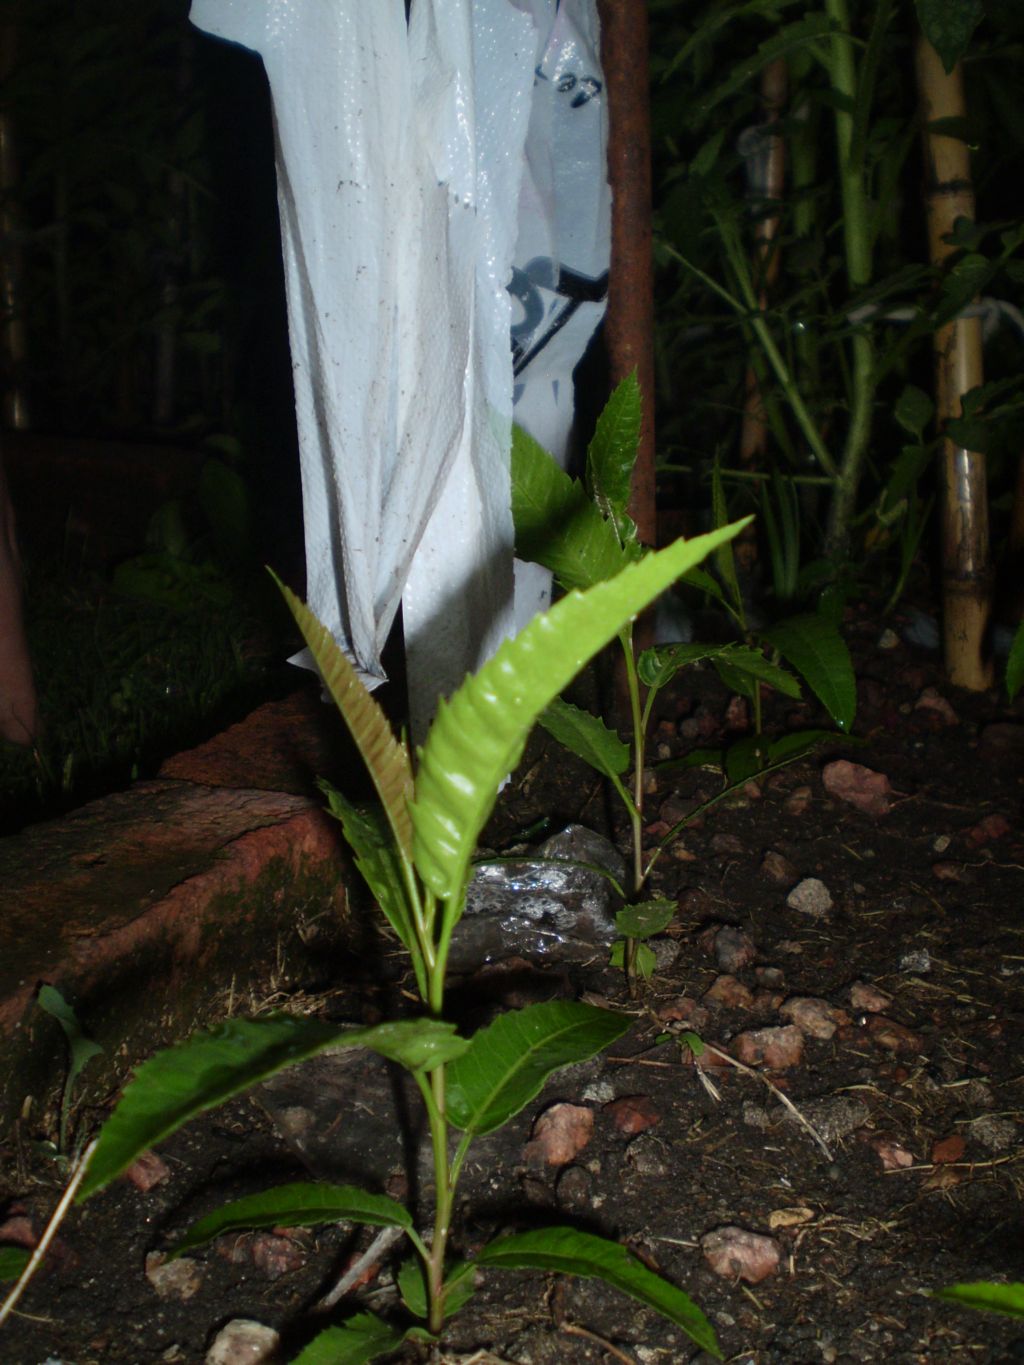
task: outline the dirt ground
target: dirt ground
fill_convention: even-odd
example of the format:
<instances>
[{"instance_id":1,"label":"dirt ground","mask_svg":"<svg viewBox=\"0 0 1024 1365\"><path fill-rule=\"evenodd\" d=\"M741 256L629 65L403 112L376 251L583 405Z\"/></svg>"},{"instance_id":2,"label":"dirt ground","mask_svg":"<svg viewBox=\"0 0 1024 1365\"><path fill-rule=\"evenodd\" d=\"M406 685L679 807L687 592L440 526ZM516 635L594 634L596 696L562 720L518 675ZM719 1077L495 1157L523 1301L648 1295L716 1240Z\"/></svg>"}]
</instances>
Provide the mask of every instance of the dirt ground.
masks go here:
<instances>
[{"instance_id":1,"label":"dirt ground","mask_svg":"<svg viewBox=\"0 0 1024 1365\"><path fill-rule=\"evenodd\" d=\"M494 1005L579 995L631 1012L633 1027L609 1055L555 1076L535 1103L472 1151L461 1190L453 1242L465 1254L500 1230L565 1221L620 1239L694 1298L713 1324L726 1358L755 1365L878 1362L894 1365L1024 1360L1024 1325L931 1301L925 1291L958 1281L1024 1278L1024 1062L1020 1053L1024 1015L1024 707L995 692L968 696L943 682L938 656L887 635L867 608L855 608L845 626L859 675L858 746L841 741L772 776L684 831L657 867L655 890L679 903L646 995L632 1001L599 953L586 968L514 962L492 965L452 996L463 1019ZM366 1182L371 1188L429 1203L414 1107L384 1066L360 1055L333 1079L341 1099L335 1127L311 1157L279 1117L302 1091L327 1093L322 1072L287 1072L293 1091L245 1098L192 1124L160 1148L167 1175L146 1193L124 1179L68 1218L44 1269L0 1334L4 1365L142 1365L201 1361L219 1326L240 1316L282 1329L284 1361L329 1320L312 1309L371 1234L343 1227L228 1237L193 1258L187 1278L167 1289L145 1261L196 1216L239 1194L307 1173ZM599 1283L489 1274L450 1329L442 1359L520 1362L685 1362L704 1359L677 1329ZM657 764L741 733L745 717L710 671L694 670L664 702L650 751L649 840L717 789L708 770L658 773ZM534 745L503 798L490 841L497 846L541 815L604 826L609 816L601 786L545 744ZM25 1131L5 1151L0 1180L0 1243L29 1239L45 1223L60 1183ZM371 954L350 980L313 1000L293 982L293 1004L369 1022L402 1002L399 960ZM529 1141L538 1117L558 1101L590 1110L590 1140L564 1164L549 1164ZM756 1283L713 1269L707 1235L731 1226L763 1236L776 1267ZM395 1312L392 1268L387 1260L335 1310ZM835 786L840 758L884 776L873 797ZM822 723L814 709L774 699L767 720L775 729ZM688 1026L714 1047L750 1062L744 1071L707 1052L698 1066L675 1034ZM102 1115L78 1115L83 1137ZM821 1141L783 1106L785 1096ZM395 1360L427 1359L411 1346Z\"/></svg>"}]
</instances>

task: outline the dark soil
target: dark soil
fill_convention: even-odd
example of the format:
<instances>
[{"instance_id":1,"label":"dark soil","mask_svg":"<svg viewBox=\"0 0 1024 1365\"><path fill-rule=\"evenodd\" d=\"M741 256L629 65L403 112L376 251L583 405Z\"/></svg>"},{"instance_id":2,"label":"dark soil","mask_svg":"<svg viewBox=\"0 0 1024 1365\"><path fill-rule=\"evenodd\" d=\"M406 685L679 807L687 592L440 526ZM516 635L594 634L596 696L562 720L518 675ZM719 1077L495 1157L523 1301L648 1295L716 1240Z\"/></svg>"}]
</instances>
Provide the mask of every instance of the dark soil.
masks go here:
<instances>
[{"instance_id":1,"label":"dark soil","mask_svg":"<svg viewBox=\"0 0 1024 1365\"><path fill-rule=\"evenodd\" d=\"M712 1321L727 1359L768 1362L1006 1362L1024 1358L1024 1328L1008 1319L972 1314L927 1298L925 1291L963 1280L1024 1279L1023 875L1024 708L995 693L971 696L944 685L937 658L903 644L879 648L880 625L865 611L846 622L859 677L858 733L865 745L837 745L780 772L686 830L658 865L654 887L680 906L645 997L633 1001L599 956L585 969L515 962L493 966L452 995L463 1016L528 1000L585 994L633 1013L634 1027L609 1056L560 1074L514 1122L473 1148L462 1186L453 1242L469 1254L498 1230L565 1221L620 1239L694 1298ZM306 1173L358 1181L429 1206L428 1169L417 1155L415 1105L384 1066L359 1056L327 1075L319 1063L189 1126L160 1148L170 1175L146 1194L124 1180L67 1218L46 1267L0 1334L4 1365L128 1365L201 1361L216 1330L231 1317L250 1317L285 1330L285 1360L325 1324L310 1309L370 1233L337 1227L296 1234L231 1236L196 1257L194 1294L159 1298L144 1271L146 1253L227 1198ZM450 1329L443 1358L541 1363L589 1361L683 1362L701 1358L679 1330L598 1283L490 1274ZM548 746L536 743L504 796L491 838L497 845L540 816L555 814L598 826L607 819L604 792ZM774 1071L741 1072L705 1054L701 1068L670 1033L688 1025L720 1050L739 1049L741 1032L785 1024L784 1000L809 995L828 1004L834 1035L806 1038L801 1060ZM713 673L696 670L664 704L649 763L729 738L722 726L741 720ZM775 1238L782 1255L776 1272L753 1285L712 1272L700 1239L729 1224ZM7 1154L0 1194L38 1230L55 1202L60 1181L23 1136ZM560 1099L592 1109L592 1140L563 1167L533 1163L525 1148L537 1115ZM395 957L382 955L319 1005L335 1017L370 1021L402 1003ZM887 776L894 792L888 814L868 815L823 788L823 764L841 756ZM662 773L650 798L650 839L716 788L710 771ZM311 1146L289 1127L288 1114L332 1099L340 1095L336 1128ZM335 1309L396 1311L390 1263ZM809 876L823 881L833 906L820 916L786 906L788 891ZM776 700L767 721L776 730L821 722L814 712ZM647 1130L623 1132L610 1100L635 1096ZM730 963L723 925L743 930L755 948L750 962ZM780 1105L780 1091L824 1134L829 1157ZM854 983L869 983L891 1001L850 999ZM931 686L953 707L948 713L927 706ZM101 1115L78 1115L83 1138Z\"/></svg>"}]
</instances>

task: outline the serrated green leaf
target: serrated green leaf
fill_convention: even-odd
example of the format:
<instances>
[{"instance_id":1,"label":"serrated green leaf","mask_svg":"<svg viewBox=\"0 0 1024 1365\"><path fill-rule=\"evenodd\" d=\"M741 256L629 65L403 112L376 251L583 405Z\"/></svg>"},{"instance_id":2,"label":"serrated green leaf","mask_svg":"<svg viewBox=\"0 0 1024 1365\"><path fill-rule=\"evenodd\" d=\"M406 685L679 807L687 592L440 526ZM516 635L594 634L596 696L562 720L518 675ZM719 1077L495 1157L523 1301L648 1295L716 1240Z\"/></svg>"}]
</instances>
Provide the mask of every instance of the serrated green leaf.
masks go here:
<instances>
[{"instance_id":1,"label":"serrated green leaf","mask_svg":"<svg viewBox=\"0 0 1024 1365\"><path fill-rule=\"evenodd\" d=\"M636 539L636 527L628 515L633 473L640 439L642 402L636 369L616 386L597 421L594 434L588 448L586 469L588 490L599 510L612 524L621 543L626 544Z\"/></svg>"},{"instance_id":2,"label":"serrated green leaf","mask_svg":"<svg viewBox=\"0 0 1024 1365\"><path fill-rule=\"evenodd\" d=\"M272 574L316 662L325 685L346 723L373 781L402 857L411 858L412 830L408 813L408 803L413 791L412 769L405 745L397 740L385 715L360 680L354 668L329 632L305 605L276 576Z\"/></svg>"},{"instance_id":3,"label":"serrated green leaf","mask_svg":"<svg viewBox=\"0 0 1024 1365\"><path fill-rule=\"evenodd\" d=\"M0 1282L16 1280L20 1277L30 1257L30 1251L15 1247L0 1247Z\"/></svg>"},{"instance_id":4,"label":"serrated green leaf","mask_svg":"<svg viewBox=\"0 0 1024 1365\"><path fill-rule=\"evenodd\" d=\"M538 723L561 744L605 776L613 778L625 772L630 762L630 748L599 718L557 697L538 717Z\"/></svg>"},{"instance_id":5,"label":"serrated green leaf","mask_svg":"<svg viewBox=\"0 0 1024 1365\"><path fill-rule=\"evenodd\" d=\"M535 1097L552 1071L591 1058L620 1037L629 1027L629 1019L584 1003L548 1002L503 1014L474 1035L467 1051L448 1068L446 1078L448 1117L455 1127L477 1136L497 1129Z\"/></svg>"},{"instance_id":6,"label":"serrated green leaf","mask_svg":"<svg viewBox=\"0 0 1024 1365\"><path fill-rule=\"evenodd\" d=\"M1006 684L1008 697L1012 701L1024 682L1024 620L1017 629L1012 642L1006 669Z\"/></svg>"},{"instance_id":7,"label":"serrated green leaf","mask_svg":"<svg viewBox=\"0 0 1024 1365\"><path fill-rule=\"evenodd\" d=\"M414 862L423 882L440 898L459 906L477 838L492 809L501 782L518 762L530 730L539 715L596 652L611 640L622 627L682 574L738 532L743 522L653 553L585 593L570 592L547 613L536 617L515 639L506 642L473 678L468 679L448 702L442 701L420 757L411 816L414 828Z\"/></svg>"},{"instance_id":8,"label":"serrated green leaf","mask_svg":"<svg viewBox=\"0 0 1024 1365\"><path fill-rule=\"evenodd\" d=\"M514 1270L530 1269L598 1278L651 1308L681 1328L697 1345L717 1359L722 1358L714 1331L700 1310L685 1293L647 1268L636 1256L617 1243L567 1227L554 1227L514 1235L499 1239L483 1249L477 1259L479 1265Z\"/></svg>"},{"instance_id":9,"label":"serrated green leaf","mask_svg":"<svg viewBox=\"0 0 1024 1365\"><path fill-rule=\"evenodd\" d=\"M603 516L582 485L562 471L549 453L520 428L514 426L511 456L512 507L517 555L524 560L538 563L551 570L562 587L584 589L614 576L634 559L620 543L613 525Z\"/></svg>"},{"instance_id":10,"label":"serrated green leaf","mask_svg":"<svg viewBox=\"0 0 1024 1365\"><path fill-rule=\"evenodd\" d=\"M272 1188L231 1202L194 1223L168 1254L168 1260L173 1259L226 1233L244 1229L280 1226L289 1227L308 1226L345 1221L363 1225L409 1228L413 1227L411 1216L403 1206L386 1196L372 1194L357 1187L322 1184L314 1182L296 1182Z\"/></svg>"},{"instance_id":11,"label":"serrated green leaf","mask_svg":"<svg viewBox=\"0 0 1024 1365\"><path fill-rule=\"evenodd\" d=\"M657 646L642 651L638 660L638 674L644 685L659 689L667 685L679 670L707 659L720 652L723 646L694 643L677 643L669 645Z\"/></svg>"},{"instance_id":12,"label":"serrated green leaf","mask_svg":"<svg viewBox=\"0 0 1024 1365\"><path fill-rule=\"evenodd\" d=\"M370 1313L360 1313L341 1324L330 1327L320 1333L292 1360L291 1365L363 1365L398 1349L406 1339L407 1333L394 1328Z\"/></svg>"},{"instance_id":13,"label":"serrated green leaf","mask_svg":"<svg viewBox=\"0 0 1024 1365\"><path fill-rule=\"evenodd\" d=\"M423 969L405 889L402 866L382 809L357 807L327 781L321 780L317 784L327 798L329 810L341 823L346 841L353 850L356 865L385 917L410 955L422 996L426 996L426 979L421 980Z\"/></svg>"},{"instance_id":14,"label":"serrated green leaf","mask_svg":"<svg viewBox=\"0 0 1024 1365\"><path fill-rule=\"evenodd\" d=\"M635 945L634 960L634 972L645 981L649 981L653 975L657 965L657 959L655 953L647 943L641 941Z\"/></svg>"},{"instance_id":15,"label":"serrated green leaf","mask_svg":"<svg viewBox=\"0 0 1024 1365\"><path fill-rule=\"evenodd\" d=\"M139 1154L169 1136L190 1119L290 1066L327 1050L365 1047L412 1070L428 1070L450 1060L466 1049L467 1043L455 1034L453 1025L426 1019L402 1020L362 1029L343 1028L314 1019L271 1014L260 1019L231 1019L212 1032L197 1034L177 1046L158 1053L139 1068L101 1132L76 1201L84 1201L120 1174Z\"/></svg>"},{"instance_id":16,"label":"serrated green leaf","mask_svg":"<svg viewBox=\"0 0 1024 1365\"><path fill-rule=\"evenodd\" d=\"M615 924L618 931L626 937L636 939L643 939L662 932L672 920L677 910L677 905L674 900L662 899L654 899L649 901L626 906L615 915Z\"/></svg>"},{"instance_id":17,"label":"serrated green leaf","mask_svg":"<svg viewBox=\"0 0 1024 1365\"><path fill-rule=\"evenodd\" d=\"M856 683L849 651L835 624L816 613L807 613L778 623L762 633L762 638L779 651L801 676L826 708L837 726L845 732L852 727L856 710Z\"/></svg>"},{"instance_id":18,"label":"serrated green leaf","mask_svg":"<svg viewBox=\"0 0 1024 1365\"><path fill-rule=\"evenodd\" d=\"M994 1312L1017 1318L1024 1318L1024 1283L1019 1282L1004 1284L989 1282L973 1282L953 1285L932 1292L931 1297L978 1310Z\"/></svg>"}]
</instances>

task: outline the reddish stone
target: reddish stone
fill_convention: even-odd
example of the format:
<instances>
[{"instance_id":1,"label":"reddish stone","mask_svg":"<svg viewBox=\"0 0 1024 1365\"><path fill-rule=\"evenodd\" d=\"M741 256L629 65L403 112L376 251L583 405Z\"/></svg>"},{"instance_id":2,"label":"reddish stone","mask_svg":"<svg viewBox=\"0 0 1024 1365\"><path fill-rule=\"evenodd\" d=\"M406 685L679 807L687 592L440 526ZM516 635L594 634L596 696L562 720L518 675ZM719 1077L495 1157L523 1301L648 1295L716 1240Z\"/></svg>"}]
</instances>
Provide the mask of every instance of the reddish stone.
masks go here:
<instances>
[{"instance_id":1,"label":"reddish stone","mask_svg":"<svg viewBox=\"0 0 1024 1365\"><path fill-rule=\"evenodd\" d=\"M966 1150L966 1142L960 1134L952 1134L934 1142L931 1149L931 1159L934 1164L947 1164L961 1161Z\"/></svg>"},{"instance_id":2,"label":"reddish stone","mask_svg":"<svg viewBox=\"0 0 1024 1365\"><path fill-rule=\"evenodd\" d=\"M746 1031L737 1035L732 1041L730 1049L738 1060L752 1066L763 1064L767 1069L780 1071L799 1064L803 1055L804 1036L794 1024L781 1027L771 1027Z\"/></svg>"},{"instance_id":3,"label":"reddish stone","mask_svg":"<svg viewBox=\"0 0 1024 1365\"><path fill-rule=\"evenodd\" d=\"M604 1112L610 1116L617 1130L625 1135L633 1135L641 1133L660 1123L662 1116L650 1098L644 1095L620 1097L604 1106Z\"/></svg>"}]
</instances>

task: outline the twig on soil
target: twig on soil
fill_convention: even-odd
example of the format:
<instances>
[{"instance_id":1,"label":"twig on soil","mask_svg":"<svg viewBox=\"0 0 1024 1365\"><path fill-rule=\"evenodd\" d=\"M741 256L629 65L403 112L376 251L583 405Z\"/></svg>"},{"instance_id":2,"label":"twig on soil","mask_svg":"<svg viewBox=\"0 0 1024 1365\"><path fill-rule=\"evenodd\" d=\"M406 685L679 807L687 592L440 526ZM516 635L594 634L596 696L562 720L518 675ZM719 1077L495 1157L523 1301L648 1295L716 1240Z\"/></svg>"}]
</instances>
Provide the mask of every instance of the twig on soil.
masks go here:
<instances>
[{"instance_id":1,"label":"twig on soil","mask_svg":"<svg viewBox=\"0 0 1024 1365\"><path fill-rule=\"evenodd\" d=\"M804 1128L821 1150L830 1163L833 1159L832 1154L824 1139L813 1126L801 1113L797 1107L769 1078L711 1044L704 1042L705 1049L742 1072L761 1081L787 1110L796 1121Z\"/></svg>"},{"instance_id":2,"label":"twig on soil","mask_svg":"<svg viewBox=\"0 0 1024 1365\"><path fill-rule=\"evenodd\" d=\"M33 1251L22 1273L0 1307L0 1326L9 1317L24 1291L37 1271L48 1248L65 1216L84 1177L97 1143L95 1138L83 1152L67 1186L51 1217L43 1234Z\"/></svg>"},{"instance_id":3,"label":"twig on soil","mask_svg":"<svg viewBox=\"0 0 1024 1365\"><path fill-rule=\"evenodd\" d=\"M335 1285L315 1306L315 1311L325 1311L331 1308L354 1286L360 1281L367 1269L384 1256L390 1248L403 1234L403 1229L399 1227L386 1227L381 1230L368 1247L346 1270Z\"/></svg>"},{"instance_id":4,"label":"twig on soil","mask_svg":"<svg viewBox=\"0 0 1024 1365\"><path fill-rule=\"evenodd\" d=\"M607 1352L613 1357L627 1365L636 1365L635 1359L620 1350L604 1338L589 1330L569 1322L562 1322L558 1325L560 1331L591 1341Z\"/></svg>"}]
</instances>

